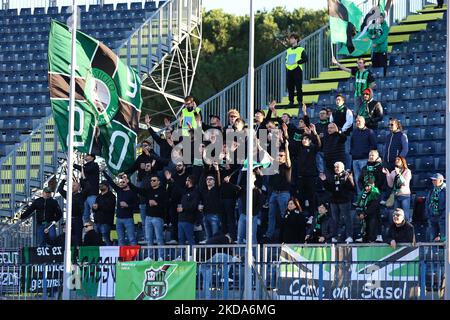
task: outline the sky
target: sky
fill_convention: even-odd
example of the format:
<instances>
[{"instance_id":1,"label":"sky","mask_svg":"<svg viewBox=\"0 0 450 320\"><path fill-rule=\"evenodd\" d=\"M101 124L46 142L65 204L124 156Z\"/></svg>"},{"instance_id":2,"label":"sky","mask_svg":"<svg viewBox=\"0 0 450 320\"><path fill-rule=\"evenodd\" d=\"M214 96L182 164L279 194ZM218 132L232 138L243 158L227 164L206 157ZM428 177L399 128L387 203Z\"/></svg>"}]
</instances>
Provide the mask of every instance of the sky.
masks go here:
<instances>
[{"instance_id":1,"label":"sky","mask_svg":"<svg viewBox=\"0 0 450 320\"><path fill-rule=\"evenodd\" d=\"M296 8L302 7L310 9L323 9L327 7L327 0L254 0L253 5L255 6L255 10L261 10L265 9L268 11L277 6L287 7L285 9L292 10ZM223 9L225 12L234 14L239 15L247 14L249 10L249 0L203 0L203 5L207 11L213 9Z\"/></svg>"}]
</instances>

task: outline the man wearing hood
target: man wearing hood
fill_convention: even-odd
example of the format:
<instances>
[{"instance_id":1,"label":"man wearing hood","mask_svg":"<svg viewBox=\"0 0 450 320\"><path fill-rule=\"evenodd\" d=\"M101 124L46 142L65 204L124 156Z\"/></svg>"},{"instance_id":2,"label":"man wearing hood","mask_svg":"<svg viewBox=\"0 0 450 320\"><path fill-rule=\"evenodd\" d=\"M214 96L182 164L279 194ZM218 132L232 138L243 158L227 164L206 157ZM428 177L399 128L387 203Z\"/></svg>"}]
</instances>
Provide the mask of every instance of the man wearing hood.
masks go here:
<instances>
[{"instance_id":1,"label":"man wearing hood","mask_svg":"<svg viewBox=\"0 0 450 320\"><path fill-rule=\"evenodd\" d=\"M363 91L363 102L359 110L357 115L365 118L367 128L371 129L375 131L375 133L378 128L378 124L383 118L384 113L381 103L373 99L373 93L372 89L368 88Z\"/></svg>"},{"instance_id":2,"label":"man wearing hood","mask_svg":"<svg viewBox=\"0 0 450 320\"><path fill-rule=\"evenodd\" d=\"M439 173L435 173L431 178L433 185L433 189L428 193L425 204L428 216L429 226L430 241L439 242L445 241L446 233L445 219L446 215L445 207L446 197L446 185L444 182L444 176Z\"/></svg>"}]
</instances>

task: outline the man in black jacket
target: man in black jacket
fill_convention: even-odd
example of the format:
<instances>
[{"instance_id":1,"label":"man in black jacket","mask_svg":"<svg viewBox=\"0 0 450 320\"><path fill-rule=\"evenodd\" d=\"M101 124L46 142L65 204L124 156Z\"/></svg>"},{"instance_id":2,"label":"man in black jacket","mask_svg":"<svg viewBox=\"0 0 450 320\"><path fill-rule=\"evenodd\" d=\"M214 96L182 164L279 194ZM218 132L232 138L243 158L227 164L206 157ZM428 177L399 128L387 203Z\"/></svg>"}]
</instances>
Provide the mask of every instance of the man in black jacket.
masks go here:
<instances>
[{"instance_id":1,"label":"man in black jacket","mask_svg":"<svg viewBox=\"0 0 450 320\"><path fill-rule=\"evenodd\" d=\"M123 246L127 245L125 238L125 229L130 245L136 245L137 241L135 232L134 217L134 211L138 204L138 197L136 193L130 189L128 177L125 175L121 175L117 185L108 174L104 170L103 174L111 187L116 191L117 195L116 229L118 236L118 245Z\"/></svg>"},{"instance_id":2,"label":"man in black jacket","mask_svg":"<svg viewBox=\"0 0 450 320\"><path fill-rule=\"evenodd\" d=\"M145 117L145 122L147 126L149 132L155 142L159 145L160 149L159 155L163 159L170 161L171 157L172 150L175 144L172 138L172 128L171 130L170 125L169 123L169 127L166 127L165 134L165 139L161 138L158 134L159 133L155 132L151 126L151 122L152 118L147 114Z\"/></svg>"},{"instance_id":3,"label":"man in black jacket","mask_svg":"<svg viewBox=\"0 0 450 320\"><path fill-rule=\"evenodd\" d=\"M317 212L313 219L311 228L308 233L306 237L306 243L336 243L336 224L332 217L329 214L330 209L328 203L321 203L318 207Z\"/></svg>"},{"instance_id":4,"label":"man in black jacket","mask_svg":"<svg viewBox=\"0 0 450 320\"><path fill-rule=\"evenodd\" d=\"M330 122L329 120L328 113L326 108L322 108L319 113L319 121L315 124L316 130L318 134L320 139L323 140L324 138L328 133L328 126ZM318 151L316 158L317 168L320 174L325 172L325 167L323 149L321 144L320 149L319 153Z\"/></svg>"},{"instance_id":5,"label":"man in black jacket","mask_svg":"<svg viewBox=\"0 0 450 320\"><path fill-rule=\"evenodd\" d=\"M395 249L398 243L415 243L415 239L414 228L412 224L405 220L404 211L400 208L396 208L393 214L393 223L389 229L386 241L391 247Z\"/></svg>"},{"instance_id":6,"label":"man in black jacket","mask_svg":"<svg viewBox=\"0 0 450 320\"><path fill-rule=\"evenodd\" d=\"M155 235L157 244L160 246L164 245L164 218L167 212L168 204L168 195L166 189L162 187L159 177L156 175L152 175L149 184L142 188L135 187L131 182L129 187L144 198L146 203L146 210L145 231L146 241L149 246L153 246Z\"/></svg>"},{"instance_id":7,"label":"man in black jacket","mask_svg":"<svg viewBox=\"0 0 450 320\"><path fill-rule=\"evenodd\" d=\"M75 164L73 165L76 170L82 171L83 174L88 183L88 187L85 191L86 195L86 199L84 203L83 221L85 222L93 220L93 217L91 217L91 212L92 206L99 192L99 176L100 176L98 164L95 161L96 156L92 154L88 154L84 156L85 163L83 166Z\"/></svg>"},{"instance_id":8,"label":"man in black jacket","mask_svg":"<svg viewBox=\"0 0 450 320\"><path fill-rule=\"evenodd\" d=\"M89 183L82 178L83 190L80 190L80 185L77 181L73 181L72 186L72 232L74 235L74 240L73 245L80 246L82 242L83 222L83 217L84 205L87 195L89 191ZM58 191L64 199L67 199L67 192L63 189L66 182L64 178L59 186Z\"/></svg>"},{"instance_id":9,"label":"man in black jacket","mask_svg":"<svg viewBox=\"0 0 450 320\"><path fill-rule=\"evenodd\" d=\"M38 246L45 246L44 230L53 222L58 222L62 217L62 212L60 207L57 201L51 197L52 190L48 186L43 189L42 197L35 199L29 207L22 213L21 218L23 220L25 219L35 212L36 228L36 238ZM51 226L48 231L49 231L49 239L53 240L56 238L56 234L55 227Z\"/></svg>"},{"instance_id":10,"label":"man in black jacket","mask_svg":"<svg viewBox=\"0 0 450 320\"><path fill-rule=\"evenodd\" d=\"M353 195L355 184L351 172L345 171L345 165L341 162L336 162L334 166L335 174L327 177L321 173L320 178L324 181L325 189L331 193L331 211L333 219L336 223L338 230L338 235L339 237L340 222L343 218L345 229L345 243L353 243L353 228L351 212L351 200Z\"/></svg>"},{"instance_id":11,"label":"man in black jacket","mask_svg":"<svg viewBox=\"0 0 450 320\"><path fill-rule=\"evenodd\" d=\"M194 226L196 215L197 210L200 198L200 195L197 188L195 186L195 177L191 174L186 180L185 186L186 186L185 190L182 193L181 201L177 204L178 220L178 236L180 244L184 245L187 239L189 245L195 245L194 234Z\"/></svg>"},{"instance_id":12,"label":"man in black jacket","mask_svg":"<svg viewBox=\"0 0 450 320\"><path fill-rule=\"evenodd\" d=\"M336 124L331 122L328 126L328 135L326 135L322 141L325 163L325 174L328 176L334 174L334 164L337 162L345 162L345 144L347 137L344 133L339 132Z\"/></svg>"},{"instance_id":13,"label":"man in black jacket","mask_svg":"<svg viewBox=\"0 0 450 320\"><path fill-rule=\"evenodd\" d=\"M168 244L178 244L178 217L177 206L181 200L182 194L186 181L186 180L190 173L183 162L178 162L176 165L175 173L172 174L172 172L168 170L165 171L166 184L166 188L168 192L169 196L169 212L170 222L172 229L171 239Z\"/></svg>"},{"instance_id":14,"label":"man in black jacket","mask_svg":"<svg viewBox=\"0 0 450 320\"><path fill-rule=\"evenodd\" d=\"M383 118L384 113L381 103L373 99L373 93L372 89L368 88L363 91L363 103L358 112L358 116L363 116L365 119L367 128L372 129L376 133L378 128L378 124Z\"/></svg>"},{"instance_id":15,"label":"man in black jacket","mask_svg":"<svg viewBox=\"0 0 450 320\"><path fill-rule=\"evenodd\" d=\"M95 202L93 206L94 218L95 225L94 228L97 233L101 234L104 241L106 245L111 246L112 242L110 238L110 232L114 223L114 218L116 206L116 196L109 190L109 186L108 182L104 180L100 185L100 193L97 197Z\"/></svg>"},{"instance_id":16,"label":"man in black jacket","mask_svg":"<svg viewBox=\"0 0 450 320\"><path fill-rule=\"evenodd\" d=\"M101 235L97 233L94 229L94 223L90 221L84 223L85 234L83 240L83 246L100 246L104 245Z\"/></svg>"},{"instance_id":17,"label":"man in black jacket","mask_svg":"<svg viewBox=\"0 0 450 320\"><path fill-rule=\"evenodd\" d=\"M199 211L203 213L203 223L205 230L207 240L211 238L215 234L220 231L223 212L223 207L220 190L220 173L217 163L214 167L216 170L216 174L208 174L206 177L206 189L201 183L200 188L200 198Z\"/></svg>"}]
</instances>

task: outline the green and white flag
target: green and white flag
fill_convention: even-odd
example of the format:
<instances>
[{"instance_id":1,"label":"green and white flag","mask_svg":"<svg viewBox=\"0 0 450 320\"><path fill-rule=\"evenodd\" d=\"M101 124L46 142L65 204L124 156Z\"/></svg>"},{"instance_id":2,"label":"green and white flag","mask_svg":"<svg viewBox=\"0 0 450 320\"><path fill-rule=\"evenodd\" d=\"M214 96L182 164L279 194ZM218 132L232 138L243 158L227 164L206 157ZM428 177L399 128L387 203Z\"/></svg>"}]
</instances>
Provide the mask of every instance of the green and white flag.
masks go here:
<instances>
[{"instance_id":1,"label":"green and white flag","mask_svg":"<svg viewBox=\"0 0 450 320\"><path fill-rule=\"evenodd\" d=\"M81 266L81 287L79 293L79 295L86 297L115 297L116 272L116 264L119 260L126 261L134 260L139 253L139 246L81 246L78 255L78 261Z\"/></svg>"},{"instance_id":2,"label":"green and white flag","mask_svg":"<svg viewBox=\"0 0 450 320\"><path fill-rule=\"evenodd\" d=\"M355 48L352 41L353 36L360 30L362 15L362 11L352 1L346 0L328 0L328 6L330 23L331 39L331 43L340 43L345 44L350 52L353 52Z\"/></svg>"},{"instance_id":3,"label":"green and white flag","mask_svg":"<svg viewBox=\"0 0 450 320\"><path fill-rule=\"evenodd\" d=\"M194 300L196 287L196 262L161 262L139 261L137 262L131 262L117 263L116 274L116 300Z\"/></svg>"},{"instance_id":4,"label":"green and white flag","mask_svg":"<svg viewBox=\"0 0 450 320\"><path fill-rule=\"evenodd\" d=\"M82 153L92 153L97 134L102 146L101 154L112 173L116 174L129 168L134 163L134 154L142 102L141 93L141 84L137 72L119 59L113 51L97 40L77 30L77 49L76 83L74 137L74 147ZM49 85L52 108L62 147L67 150L70 80L71 46L71 35L68 26L54 20L51 24L48 53L49 65Z\"/></svg>"}]
</instances>

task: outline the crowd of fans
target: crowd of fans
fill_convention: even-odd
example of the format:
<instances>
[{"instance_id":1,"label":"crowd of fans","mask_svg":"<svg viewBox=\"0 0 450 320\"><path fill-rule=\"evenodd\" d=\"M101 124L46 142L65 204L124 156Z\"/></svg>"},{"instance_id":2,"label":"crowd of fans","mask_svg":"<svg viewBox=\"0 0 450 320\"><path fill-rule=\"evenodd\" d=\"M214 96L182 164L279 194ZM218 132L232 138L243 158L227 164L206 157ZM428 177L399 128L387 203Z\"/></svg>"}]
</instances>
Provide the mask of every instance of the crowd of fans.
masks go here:
<instances>
[{"instance_id":1,"label":"crowd of fans","mask_svg":"<svg viewBox=\"0 0 450 320\"><path fill-rule=\"evenodd\" d=\"M247 133L246 124L236 109L228 110L227 126L222 127L220 116L211 115L207 124L192 97L187 97L180 118L174 126L167 118L161 134L152 129L149 115L144 118L151 138L141 143L142 151L131 168L114 178L96 162L96 155L86 155L82 165L74 165L75 169L81 171L81 180L73 182L72 239L74 245L112 245L110 234L115 222L119 245L145 243L149 245L209 243L207 241L222 234L239 243L246 243L247 191L247 175L251 174L253 183L253 241L261 243L319 243L388 242L394 247L396 242L414 242L414 228L412 224L410 180L412 173L407 164L408 140L398 119L390 119L384 150L377 150L378 123L384 118L381 103L373 100L372 83L367 82L359 111L350 109L343 94L336 95L336 108L320 110L318 122L312 125L305 104L302 108L303 115L295 124L287 113L278 118L275 102L270 103L267 113L262 109L255 112L255 144L261 149L263 131L273 138L267 143L275 144L276 154L270 158L269 167L276 165L277 169L269 175L264 174L264 160L255 156L253 170L236 160L236 150L247 145L247 135L234 136L231 144L224 143L219 155L212 160L208 158L206 149L218 139L238 132ZM34 201L23 214L23 219L35 212L39 245L61 243L62 237L56 237L54 223L62 218L61 209L51 195L52 190L44 188L42 197ZM445 240L445 183L442 174L436 174L431 177L433 184L427 197L423 211L428 219L428 241L441 241ZM134 222L134 212L140 212L142 224L142 240ZM194 152L187 157L182 157L184 150L176 150L181 145L191 145ZM66 198L64 179L56 191ZM159 144L159 152L155 152L153 143Z\"/></svg>"},{"instance_id":2,"label":"crowd of fans","mask_svg":"<svg viewBox=\"0 0 450 320\"><path fill-rule=\"evenodd\" d=\"M299 37L294 34L289 37L290 48L286 51L286 71L290 107L294 106L295 90L302 117L295 123L287 113L278 116L275 102L270 103L268 110L257 109L254 115L254 136L249 137L246 122L237 109L229 109L225 120L214 114L204 119L192 96L187 96L175 125L165 118L163 133L152 130L149 114L145 119L151 139L141 142L142 151L131 168L114 178L95 161L95 155L85 155L84 164L73 167L81 173L81 180L73 182L72 237L75 245L112 244L110 234L115 222L119 245L136 244L141 240L134 221L134 213L140 211L143 239L149 245L211 243L212 239L225 238L237 243L246 243L247 199L247 175L253 183L253 242L274 243L388 242L393 246L398 242L414 242L414 231L411 206L412 200L410 185L412 174L407 161L408 139L399 120L390 118L387 132L380 124L385 116L381 102L374 99L375 79L363 58L357 58L357 68L348 68L333 58L332 62L355 78L353 98L337 93L334 107L318 110L319 120L313 125L303 102L302 83L303 65L309 61L305 49L299 46ZM443 176L437 172L431 177L432 185L426 199L412 208L421 213L421 240L445 241L445 185ZM42 197L34 201L23 214L22 219L36 212L38 244L53 244L56 236L54 225L63 216L57 202L51 196L52 189L44 188ZM383 68L386 75L388 27L383 15L371 34L372 44L372 66ZM256 155L253 168L248 168L246 161L246 147L250 138L254 140ZM380 151L376 145L379 135L386 135L385 144ZM65 197L64 180L56 191ZM423 237L423 226L427 223L427 239ZM219 143L219 149L208 150ZM160 146L156 153L153 142ZM198 236L201 229L204 237Z\"/></svg>"}]
</instances>

